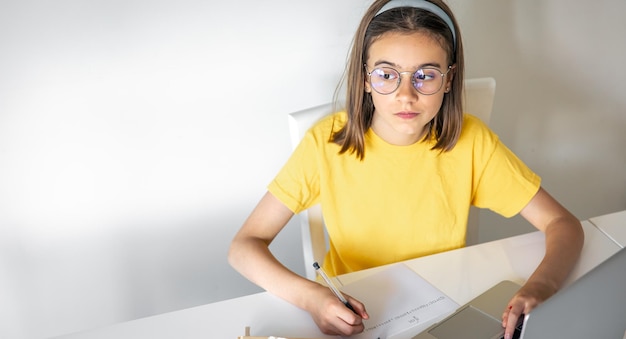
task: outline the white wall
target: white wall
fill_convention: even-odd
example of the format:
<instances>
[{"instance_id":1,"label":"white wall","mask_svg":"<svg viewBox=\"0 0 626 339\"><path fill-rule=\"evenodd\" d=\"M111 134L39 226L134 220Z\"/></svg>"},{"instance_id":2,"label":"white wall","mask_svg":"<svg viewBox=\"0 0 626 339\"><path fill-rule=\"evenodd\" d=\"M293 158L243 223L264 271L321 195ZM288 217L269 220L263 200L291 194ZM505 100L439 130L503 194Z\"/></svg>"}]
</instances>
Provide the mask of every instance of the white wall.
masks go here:
<instances>
[{"instance_id":1,"label":"white wall","mask_svg":"<svg viewBox=\"0 0 626 339\"><path fill-rule=\"evenodd\" d=\"M183 1L89 1L0 1L0 320L0 338L40 338L211 302L260 291L228 267L225 257L229 241L287 157L290 149L285 114L330 100L342 70L350 38L369 0L297 2L284 0L231 2ZM626 10L626 2L606 0L592 3L551 0L538 1L450 0L462 26L466 45L468 77L495 76L498 86L492 125L510 147L544 178L544 185L581 219L626 208L626 97L623 37L626 25L618 16ZM293 221L272 248L291 269L303 273L298 230ZM532 230L519 217L508 220L483 212L482 241Z\"/></svg>"}]
</instances>

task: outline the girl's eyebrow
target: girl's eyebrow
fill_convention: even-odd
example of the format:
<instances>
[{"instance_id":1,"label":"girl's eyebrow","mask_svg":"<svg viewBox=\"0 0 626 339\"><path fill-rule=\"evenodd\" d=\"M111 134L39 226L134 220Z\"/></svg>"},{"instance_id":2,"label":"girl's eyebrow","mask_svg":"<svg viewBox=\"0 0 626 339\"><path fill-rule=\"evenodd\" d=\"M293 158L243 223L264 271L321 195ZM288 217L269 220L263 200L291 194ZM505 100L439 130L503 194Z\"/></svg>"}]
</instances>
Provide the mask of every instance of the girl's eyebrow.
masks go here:
<instances>
[{"instance_id":1,"label":"girl's eyebrow","mask_svg":"<svg viewBox=\"0 0 626 339\"><path fill-rule=\"evenodd\" d=\"M393 62L385 60L379 60L374 63L374 66L387 65L394 68L402 68L399 65ZM427 67L432 67L441 68L440 64L436 62L429 62L418 65L415 69L417 69Z\"/></svg>"}]
</instances>

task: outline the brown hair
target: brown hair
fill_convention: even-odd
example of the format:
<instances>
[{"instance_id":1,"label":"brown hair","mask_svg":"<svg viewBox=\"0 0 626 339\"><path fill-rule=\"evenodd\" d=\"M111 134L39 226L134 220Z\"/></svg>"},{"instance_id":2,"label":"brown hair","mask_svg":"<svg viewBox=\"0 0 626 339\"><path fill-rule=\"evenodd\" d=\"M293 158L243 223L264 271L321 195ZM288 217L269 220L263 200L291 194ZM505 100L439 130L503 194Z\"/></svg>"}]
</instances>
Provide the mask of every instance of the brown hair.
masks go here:
<instances>
[{"instance_id":1,"label":"brown hair","mask_svg":"<svg viewBox=\"0 0 626 339\"><path fill-rule=\"evenodd\" d=\"M444 95L443 102L439 112L427 127L428 131L423 140L428 140L434 136L437 143L431 148L443 151L449 151L454 147L460 134L463 116L462 107L462 97L464 68L463 49L460 32L458 25L449 7L440 0L428 0L446 12L452 21L456 32L456 49L453 36L450 29L440 17L426 10L410 7L400 7L388 10L379 15L375 15L389 0L376 0L366 12L355 34L346 69L342 81L346 82L346 96L345 107L348 117L347 123L331 136L331 141L341 146L340 154L347 152L354 153L362 160L365 155L364 135L371 126L374 110L371 94L365 92L366 73L363 66L366 62L370 46L376 39L389 32L411 33L417 31L428 34L439 41L447 53L449 65L456 65L449 73L454 73L450 92Z\"/></svg>"}]
</instances>

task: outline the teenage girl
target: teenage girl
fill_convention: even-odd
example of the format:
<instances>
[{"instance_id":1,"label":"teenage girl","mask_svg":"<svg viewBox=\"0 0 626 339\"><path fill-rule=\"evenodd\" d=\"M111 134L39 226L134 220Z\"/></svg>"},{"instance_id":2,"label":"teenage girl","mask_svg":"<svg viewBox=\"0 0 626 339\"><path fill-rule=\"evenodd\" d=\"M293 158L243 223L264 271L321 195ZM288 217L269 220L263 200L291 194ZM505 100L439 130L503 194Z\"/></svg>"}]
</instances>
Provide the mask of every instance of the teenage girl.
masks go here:
<instances>
[{"instance_id":1,"label":"teenage girl","mask_svg":"<svg viewBox=\"0 0 626 339\"><path fill-rule=\"evenodd\" d=\"M309 312L324 334L349 335L362 332L368 315L364 305L356 299L346 296L356 312L349 311L326 287L297 275L284 267L269 251L268 246L293 215L320 202L331 244L322 266L333 276L452 249L464 246L470 205L490 209L506 217L520 214L546 236L546 251L543 260L525 284L502 311L506 337L510 338L520 314L527 313L558 290L578 259L583 243L583 234L580 222L541 187L540 178L523 163L477 118L463 112L462 97L464 70L463 48L459 28L449 7L440 0L376 0L366 12L356 33L346 71L346 95L345 110L326 117L308 132L235 237L230 248L229 261L241 274L268 291Z\"/></svg>"}]
</instances>

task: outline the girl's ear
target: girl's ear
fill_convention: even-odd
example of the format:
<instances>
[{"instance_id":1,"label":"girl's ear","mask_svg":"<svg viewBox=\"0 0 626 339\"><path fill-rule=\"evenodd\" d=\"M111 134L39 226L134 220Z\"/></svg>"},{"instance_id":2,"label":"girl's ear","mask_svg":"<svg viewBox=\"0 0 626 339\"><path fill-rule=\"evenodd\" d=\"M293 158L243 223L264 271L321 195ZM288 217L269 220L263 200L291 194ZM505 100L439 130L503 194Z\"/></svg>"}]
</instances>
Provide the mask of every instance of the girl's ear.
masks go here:
<instances>
[{"instance_id":1,"label":"girl's ear","mask_svg":"<svg viewBox=\"0 0 626 339\"><path fill-rule=\"evenodd\" d=\"M446 80L444 86L444 91L445 93L449 93L451 89L455 73L456 65L455 63L454 65L452 65L450 70L449 71L446 76Z\"/></svg>"},{"instance_id":2,"label":"girl's ear","mask_svg":"<svg viewBox=\"0 0 626 339\"><path fill-rule=\"evenodd\" d=\"M371 93L371 87L368 81L367 82L367 78L365 78L364 83L364 91L367 93Z\"/></svg>"}]
</instances>

